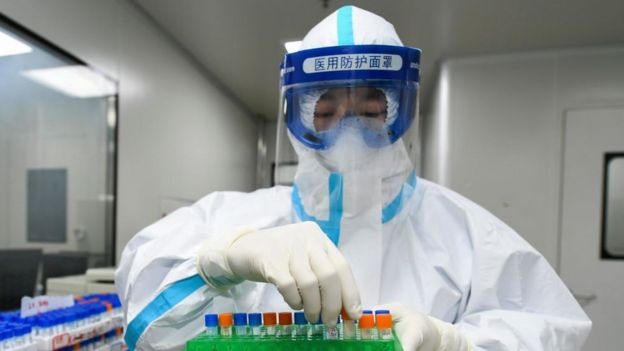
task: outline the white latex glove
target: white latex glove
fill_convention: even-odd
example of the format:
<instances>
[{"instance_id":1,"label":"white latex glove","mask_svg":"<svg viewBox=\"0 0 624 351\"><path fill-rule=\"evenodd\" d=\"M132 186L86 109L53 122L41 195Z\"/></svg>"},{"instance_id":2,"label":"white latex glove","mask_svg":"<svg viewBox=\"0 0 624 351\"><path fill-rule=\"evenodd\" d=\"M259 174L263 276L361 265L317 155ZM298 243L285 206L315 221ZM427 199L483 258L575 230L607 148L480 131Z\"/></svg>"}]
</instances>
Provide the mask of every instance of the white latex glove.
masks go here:
<instances>
[{"instance_id":1,"label":"white latex glove","mask_svg":"<svg viewBox=\"0 0 624 351\"><path fill-rule=\"evenodd\" d=\"M375 310L384 309L389 310L392 315L394 328L404 351L468 351L472 350L472 346L469 340L453 325L411 310L402 304L394 303L376 306Z\"/></svg>"},{"instance_id":2,"label":"white latex glove","mask_svg":"<svg viewBox=\"0 0 624 351\"><path fill-rule=\"evenodd\" d=\"M304 309L306 317L309 321L317 321L320 317L325 324L333 326L343 306L351 318L358 319L361 313L361 304L358 290L348 262L315 222L303 222L258 231L246 229L223 235L216 235L203 244L198 253L197 268L199 273L209 286L224 291L245 280L273 283L288 305L295 310Z\"/></svg>"}]
</instances>

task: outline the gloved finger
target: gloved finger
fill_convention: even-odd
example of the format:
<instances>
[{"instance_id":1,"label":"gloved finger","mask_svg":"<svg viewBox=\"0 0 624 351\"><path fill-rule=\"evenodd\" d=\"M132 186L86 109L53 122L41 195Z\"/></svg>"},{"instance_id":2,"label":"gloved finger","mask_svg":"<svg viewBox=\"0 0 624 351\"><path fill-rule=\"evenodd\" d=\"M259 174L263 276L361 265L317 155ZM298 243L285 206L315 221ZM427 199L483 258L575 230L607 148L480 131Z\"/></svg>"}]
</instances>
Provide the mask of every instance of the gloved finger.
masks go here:
<instances>
[{"instance_id":1,"label":"gloved finger","mask_svg":"<svg viewBox=\"0 0 624 351\"><path fill-rule=\"evenodd\" d=\"M395 330L398 338L404 351L422 351L418 349L422 345L423 337L422 332L418 329L417 325L413 325L409 321L409 312L404 305L396 303L390 303L386 304L375 306L374 310L387 310L391 313Z\"/></svg>"},{"instance_id":2,"label":"gloved finger","mask_svg":"<svg viewBox=\"0 0 624 351\"><path fill-rule=\"evenodd\" d=\"M295 280L292 276L286 264L282 266L278 267L274 265L264 267L263 274L267 282L275 285L279 293L281 294L285 301L291 308L296 309L301 306L302 302Z\"/></svg>"},{"instance_id":3,"label":"gloved finger","mask_svg":"<svg viewBox=\"0 0 624 351\"><path fill-rule=\"evenodd\" d=\"M436 351L434 350L424 350L420 348L423 341L423 337L422 333L418 330L411 330L407 328L400 328L396 327L397 336L402 347L404 351ZM401 332L398 330L401 329Z\"/></svg>"},{"instance_id":4,"label":"gloved finger","mask_svg":"<svg viewBox=\"0 0 624 351\"><path fill-rule=\"evenodd\" d=\"M337 271L340 282L342 298L342 305L351 319L356 320L360 318L362 309L359 290L349 264L345 258L333 244L330 244L326 249L329 257Z\"/></svg>"},{"instance_id":5,"label":"gloved finger","mask_svg":"<svg viewBox=\"0 0 624 351\"><path fill-rule=\"evenodd\" d=\"M411 310L404 305L397 303L389 303L381 305L375 307L375 310L382 309L389 310L393 317L394 328L396 332L403 349L406 351L437 351L440 344L440 336L434 324L429 322L429 318L425 315Z\"/></svg>"},{"instance_id":6,"label":"gloved finger","mask_svg":"<svg viewBox=\"0 0 624 351\"><path fill-rule=\"evenodd\" d=\"M337 318L340 312L342 305L342 300L340 279L336 268L333 263L329 258L323 247L318 245L309 248L310 256L309 254L311 268L315 274L318 281L321 299L321 318L324 324L330 326L335 326Z\"/></svg>"},{"instance_id":7,"label":"gloved finger","mask_svg":"<svg viewBox=\"0 0 624 351\"><path fill-rule=\"evenodd\" d=\"M291 255L290 262L290 273L294 278L302 301L302 305L294 309L299 309L303 308L308 321L317 321L319 318L321 310L321 299L318 281L315 274L311 269L307 251L303 252L296 252L304 250L297 250Z\"/></svg>"}]
</instances>

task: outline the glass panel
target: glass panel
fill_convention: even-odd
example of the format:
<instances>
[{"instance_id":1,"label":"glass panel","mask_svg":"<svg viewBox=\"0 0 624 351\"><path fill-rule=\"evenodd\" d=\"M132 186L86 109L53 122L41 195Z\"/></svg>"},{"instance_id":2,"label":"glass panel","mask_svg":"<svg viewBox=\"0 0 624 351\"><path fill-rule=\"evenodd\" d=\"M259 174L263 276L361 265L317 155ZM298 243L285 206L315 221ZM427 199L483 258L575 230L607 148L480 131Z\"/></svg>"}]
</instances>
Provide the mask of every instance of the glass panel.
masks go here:
<instances>
[{"instance_id":1,"label":"glass panel","mask_svg":"<svg viewBox=\"0 0 624 351\"><path fill-rule=\"evenodd\" d=\"M108 266L114 264L113 233L115 136L117 103L117 85L115 81L95 70L61 49L5 18L0 16L0 250L42 249L44 254L65 252L70 256L88 256L88 266Z\"/></svg>"},{"instance_id":2,"label":"glass panel","mask_svg":"<svg viewBox=\"0 0 624 351\"><path fill-rule=\"evenodd\" d=\"M603 209L604 213L603 215L604 221L603 226L604 230L603 251L607 257L614 258L624 258L624 154L607 154L605 160L605 189Z\"/></svg>"}]
</instances>

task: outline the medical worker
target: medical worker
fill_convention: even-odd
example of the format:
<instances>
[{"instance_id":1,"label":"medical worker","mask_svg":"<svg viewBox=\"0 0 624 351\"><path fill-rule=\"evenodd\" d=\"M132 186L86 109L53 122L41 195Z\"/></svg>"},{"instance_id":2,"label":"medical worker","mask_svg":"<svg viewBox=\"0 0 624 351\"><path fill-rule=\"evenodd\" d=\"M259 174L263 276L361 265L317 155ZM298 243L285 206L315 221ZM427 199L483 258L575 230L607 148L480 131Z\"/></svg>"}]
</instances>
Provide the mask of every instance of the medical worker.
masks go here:
<instances>
[{"instance_id":1,"label":"medical worker","mask_svg":"<svg viewBox=\"0 0 624 351\"><path fill-rule=\"evenodd\" d=\"M286 55L281 67L281 94L278 168L289 159L285 151L288 140L296 153L298 163L293 187L279 186L250 193L219 192L208 195L190 207L182 208L139 232L125 247L116 276L116 285L123 302L126 327L125 338L130 350L182 350L186 341L202 332L205 312L304 310L308 320L334 325L342 307L356 320L364 309L382 305L391 310L400 342L406 351L525 350L579 350L591 329L591 322L546 260L514 231L490 213L460 195L416 176L409 155L407 136L415 134L421 51L403 46L392 25L379 16L355 7L346 5L323 20L306 35L300 51Z\"/></svg>"}]
</instances>

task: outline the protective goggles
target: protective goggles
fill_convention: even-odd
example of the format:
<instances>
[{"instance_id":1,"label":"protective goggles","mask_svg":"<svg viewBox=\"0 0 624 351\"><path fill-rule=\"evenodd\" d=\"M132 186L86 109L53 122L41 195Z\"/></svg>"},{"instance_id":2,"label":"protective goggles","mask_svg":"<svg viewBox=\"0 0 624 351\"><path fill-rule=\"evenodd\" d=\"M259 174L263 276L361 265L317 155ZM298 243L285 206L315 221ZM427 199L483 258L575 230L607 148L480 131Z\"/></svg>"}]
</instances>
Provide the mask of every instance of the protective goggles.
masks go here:
<instances>
[{"instance_id":1,"label":"protective goggles","mask_svg":"<svg viewBox=\"0 0 624 351\"><path fill-rule=\"evenodd\" d=\"M411 48L381 45L352 45L306 50L286 55L281 69L282 114L287 126L296 139L306 146L313 149L326 149L332 146L345 128L355 128L360 132L367 145L374 147L381 147L395 142L408 130L416 115L418 98L420 50Z\"/></svg>"}]
</instances>

